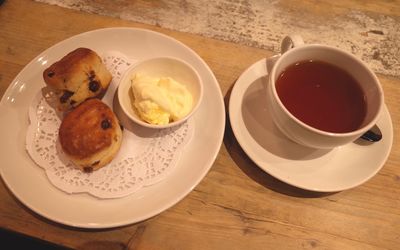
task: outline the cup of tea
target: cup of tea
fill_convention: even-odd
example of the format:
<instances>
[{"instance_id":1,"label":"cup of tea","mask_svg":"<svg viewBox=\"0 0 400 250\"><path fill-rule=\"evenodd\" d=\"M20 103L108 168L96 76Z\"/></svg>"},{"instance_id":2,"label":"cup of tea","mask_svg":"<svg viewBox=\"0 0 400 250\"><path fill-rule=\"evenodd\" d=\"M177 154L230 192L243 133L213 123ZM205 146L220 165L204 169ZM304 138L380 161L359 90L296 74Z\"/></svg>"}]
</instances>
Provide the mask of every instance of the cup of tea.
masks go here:
<instances>
[{"instance_id":1,"label":"cup of tea","mask_svg":"<svg viewBox=\"0 0 400 250\"><path fill-rule=\"evenodd\" d=\"M267 66L269 77L269 82L267 88L267 99L272 118L279 129L291 140L307 147L328 149L347 144L356 140L375 125L383 106L384 100L383 91L378 79L365 63L350 53L334 47L317 44L304 44L301 36L293 35L283 38L281 45L281 55L267 59Z\"/></svg>"}]
</instances>

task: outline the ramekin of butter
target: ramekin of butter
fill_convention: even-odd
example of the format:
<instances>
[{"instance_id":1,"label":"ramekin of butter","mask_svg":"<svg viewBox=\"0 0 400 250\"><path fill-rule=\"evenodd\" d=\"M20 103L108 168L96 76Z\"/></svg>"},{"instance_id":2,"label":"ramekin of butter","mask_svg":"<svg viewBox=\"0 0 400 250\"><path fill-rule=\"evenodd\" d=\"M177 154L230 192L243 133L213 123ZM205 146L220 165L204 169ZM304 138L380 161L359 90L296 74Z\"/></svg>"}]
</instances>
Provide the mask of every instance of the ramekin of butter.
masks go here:
<instances>
[{"instance_id":1,"label":"ramekin of butter","mask_svg":"<svg viewBox=\"0 0 400 250\"><path fill-rule=\"evenodd\" d=\"M203 83L197 71L190 65L186 62L180 59L171 57L158 57L141 61L131 66L125 73L121 79L118 89L118 98L120 106L126 115L133 121L143 126L151 128L165 128L174 126L182 123L192 116L199 107L203 94Z\"/></svg>"}]
</instances>

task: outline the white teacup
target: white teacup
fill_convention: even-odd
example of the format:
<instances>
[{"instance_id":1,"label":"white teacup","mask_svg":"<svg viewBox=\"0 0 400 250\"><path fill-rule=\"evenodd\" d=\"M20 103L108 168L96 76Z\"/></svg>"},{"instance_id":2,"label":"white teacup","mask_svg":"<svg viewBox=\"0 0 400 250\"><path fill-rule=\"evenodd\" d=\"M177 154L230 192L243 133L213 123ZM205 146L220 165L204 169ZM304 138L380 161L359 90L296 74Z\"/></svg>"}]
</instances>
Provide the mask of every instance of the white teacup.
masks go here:
<instances>
[{"instance_id":1,"label":"white teacup","mask_svg":"<svg viewBox=\"0 0 400 250\"><path fill-rule=\"evenodd\" d=\"M296 35L292 35L284 38L281 44L281 55L272 57L267 59L267 65L269 76L269 83L267 89L267 99L273 120L279 129L289 138L295 142L302 145L314 148L322 148L327 149L336 147L347 144L354 141L374 126L383 107L384 100L383 91L379 81L375 74L359 59L353 55L337 48L324 45L314 44L304 44L302 38ZM295 117L285 106L278 95L276 84L278 78L284 70L291 65L308 60L322 61L338 67L344 70L352 76L359 84L363 92L366 99L366 114L362 123L357 129L347 132L340 133L324 131L309 125Z\"/></svg>"}]
</instances>

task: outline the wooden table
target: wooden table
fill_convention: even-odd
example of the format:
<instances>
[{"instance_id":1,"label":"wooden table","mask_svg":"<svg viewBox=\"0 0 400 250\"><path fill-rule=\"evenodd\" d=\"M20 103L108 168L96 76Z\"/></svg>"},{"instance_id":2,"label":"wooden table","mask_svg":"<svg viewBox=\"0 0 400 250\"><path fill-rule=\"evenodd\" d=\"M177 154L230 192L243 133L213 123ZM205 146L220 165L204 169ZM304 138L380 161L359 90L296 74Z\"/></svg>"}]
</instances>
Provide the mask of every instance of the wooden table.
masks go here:
<instances>
[{"instance_id":1,"label":"wooden table","mask_svg":"<svg viewBox=\"0 0 400 250\"><path fill-rule=\"evenodd\" d=\"M301 190L281 182L259 169L244 153L233 135L228 119L224 140L216 161L205 178L187 197L171 208L155 217L139 223L119 228L102 230L86 230L68 227L51 222L39 216L21 204L1 182L0 186L0 228L17 232L64 246L82 249L123 249L127 247L134 249L307 249L315 248L328 249L398 249L400 245L400 128L400 78L378 75L385 91L386 103L392 118L394 129L394 142L389 158L381 171L366 183L350 190L334 193L317 193ZM241 73L250 65L261 58L272 55L270 51L254 48L143 24L71 10L25 0L5 2L0 8L0 96L2 96L12 80L25 65L42 51L59 41L82 32L99 28L120 26L145 28L166 34L184 43L196 51L208 64L216 75L227 102L231 88ZM363 1L356 1L344 7L364 7ZM391 4L396 7L398 2L386 2L382 11L387 13ZM302 8L312 8L311 1L306 1ZM368 9L379 13L379 6Z\"/></svg>"}]
</instances>

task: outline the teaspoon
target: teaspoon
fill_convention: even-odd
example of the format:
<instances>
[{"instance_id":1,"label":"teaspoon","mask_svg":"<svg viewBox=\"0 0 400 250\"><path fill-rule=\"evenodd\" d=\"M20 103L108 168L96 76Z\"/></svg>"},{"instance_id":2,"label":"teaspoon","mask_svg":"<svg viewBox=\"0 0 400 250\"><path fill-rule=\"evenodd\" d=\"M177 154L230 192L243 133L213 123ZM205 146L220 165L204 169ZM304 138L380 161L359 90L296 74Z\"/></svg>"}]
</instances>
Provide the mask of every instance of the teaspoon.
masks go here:
<instances>
[{"instance_id":1,"label":"teaspoon","mask_svg":"<svg viewBox=\"0 0 400 250\"><path fill-rule=\"evenodd\" d=\"M382 134L378 126L376 125L362 135L360 138L370 142L376 142L381 140L382 138Z\"/></svg>"}]
</instances>

